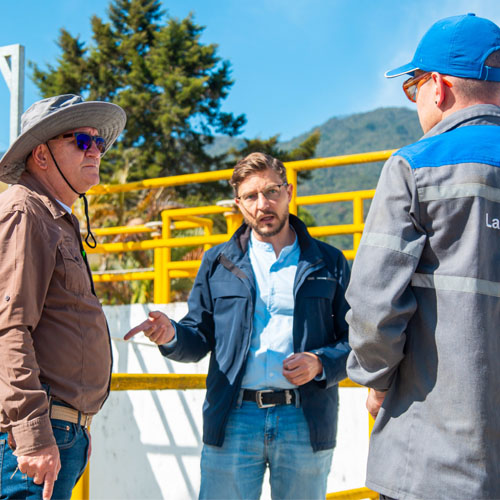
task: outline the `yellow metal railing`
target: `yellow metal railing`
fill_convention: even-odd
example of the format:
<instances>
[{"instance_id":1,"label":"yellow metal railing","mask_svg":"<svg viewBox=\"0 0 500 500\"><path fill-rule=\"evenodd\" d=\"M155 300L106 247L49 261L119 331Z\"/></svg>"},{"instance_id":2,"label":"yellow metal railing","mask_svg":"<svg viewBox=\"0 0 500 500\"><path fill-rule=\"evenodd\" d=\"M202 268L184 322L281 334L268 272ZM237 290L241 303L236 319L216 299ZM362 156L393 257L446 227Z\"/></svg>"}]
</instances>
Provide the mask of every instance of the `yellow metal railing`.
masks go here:
<instances>
[{"instance_id":1,"label":"yellow metal railing","mask_svg":"<svg viewBox=\"0 0 500 500\"><path fill-rule=\"evenodd\" d=\"M211 206L169 209L161 212L162 221L157 223L154 229L151 224L132 227L101 228L94 231L97 236L139 233L151 234L151 238L140 241L98 244L95 249L86 248L88 253L121 253L135 251L154 250L154 268L144 270L129 270L95 273L94 282L136 280L154 280L154 303L168 303L171 299L171 278L195 277L200 264L200 260L186 261L171 261L171 248L203 246L205 250L214 245L227 241L241 222L242 218L236 207L213 205ZM288 180L295 187L290 204L290 212L296 214L299 206L328 203L353 202L353 224L312 227L308 229L313 237L346 234L353 234L353 249L343 250L346 258L352 260L358 248L364 225L363 200L373 198L375 190L368 190L305 196L297 196L297 173L303 171L381 161L387 159L394 150L382 151L292 162L286 162ZM100 185L92 189L89 194L120 193L146 189L155 189L195 183L204 183L230 179L232 173L232 169L218 171L151 179L120 185ZM207 215L223 214L226 220L226 234L212 234L212 222ZM174 231L193 228L203 228L204 235L176 237Z\"/></svg>"},{"instance_id":2,"label":"yellow metal railing","mask_svg":"<svg viewBox=\"0 0 500 500\"><path fill-rule=\"evenodd\" d=\"M117 373L112 375L110 390L115 391L144 390L171 390L206 389L206 374L137 374ZM358 488L356 489L348 490L327 494L326 499L350 500L377 499L379 494L367 488ZM88 465L83 475L73 490L71 500L89 500L89 485L90 477ZM346 388L362 388L364 387L348 379L345 379L339 383L339 387ZM369 426L371 430L371 422Z\"/></svg>"}]
</instances>

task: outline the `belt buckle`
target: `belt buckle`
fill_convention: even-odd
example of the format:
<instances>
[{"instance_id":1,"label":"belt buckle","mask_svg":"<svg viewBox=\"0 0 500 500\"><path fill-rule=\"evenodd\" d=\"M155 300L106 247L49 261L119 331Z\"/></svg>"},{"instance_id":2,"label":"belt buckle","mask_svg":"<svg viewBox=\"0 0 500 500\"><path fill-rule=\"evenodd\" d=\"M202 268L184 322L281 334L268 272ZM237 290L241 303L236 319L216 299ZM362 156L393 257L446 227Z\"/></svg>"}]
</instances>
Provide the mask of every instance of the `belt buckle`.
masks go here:
<instances>
[{"instance_id":1,"label":"belt buckle","mask_svg":"<svg viewBox=\"0 0 500 500\"><path fill-rule=\"evenodd\" d=\"M86 428L88 428L90 425L92 420L92 416L81 413L80 416L80 425Z\"/></svg>"},{"instance_id":2,"label":"belt buckle","mask_svg":"<svg viewBox=\"0 0 500 500\"><path fill-rule=\"evenodd\" d=\"M273 393L274 391L269 389L267 390L260 390L256 391L256 402L258 407L262 409L263 408L268 408L276 406L276 403L274 403L264 404L262 400L262 395L265 393Z\"/></svg>"}]
</instances>

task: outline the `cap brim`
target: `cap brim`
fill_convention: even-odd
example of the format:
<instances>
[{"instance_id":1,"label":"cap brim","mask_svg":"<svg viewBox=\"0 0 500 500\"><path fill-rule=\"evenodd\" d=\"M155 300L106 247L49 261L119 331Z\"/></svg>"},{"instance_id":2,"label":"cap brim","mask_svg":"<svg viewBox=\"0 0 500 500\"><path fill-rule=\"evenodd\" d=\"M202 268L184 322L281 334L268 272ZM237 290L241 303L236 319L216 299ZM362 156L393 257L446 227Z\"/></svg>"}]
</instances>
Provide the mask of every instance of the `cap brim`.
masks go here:
<instances>
[{"instance_id":1,"label":"cap brim","mask_svg":"<svg viewBox=\"0 0 500 500\"><path fill-rule=\"evenodd\" d=\"M413 62L411 62L407 64L386 72L384 76L387 78L392 78L400 76L407 74L412 73L419 69Z\"/></svg>"}]
</instances>

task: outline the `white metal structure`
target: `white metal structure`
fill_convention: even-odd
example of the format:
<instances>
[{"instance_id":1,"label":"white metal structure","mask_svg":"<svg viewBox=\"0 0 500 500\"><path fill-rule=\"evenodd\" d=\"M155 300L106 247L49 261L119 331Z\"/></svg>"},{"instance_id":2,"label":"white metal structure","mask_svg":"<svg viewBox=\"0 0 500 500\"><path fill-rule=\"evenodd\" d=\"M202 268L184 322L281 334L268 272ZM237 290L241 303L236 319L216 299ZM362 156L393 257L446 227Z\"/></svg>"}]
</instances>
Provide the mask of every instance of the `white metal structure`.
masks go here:
<instances>
[{"instance_id":1,"label":"white metal structure","mask_svg":"<svg viewBox=\"0 0 500 500\"><path fill-rule=\"evenodd\" d=\"M10 144L16 139L20 132L20 120L24 104L24 68L25 64L24 55L24 46L17 44L0 47L0 69L10 91Z\"/></svg>"}]
</instances>

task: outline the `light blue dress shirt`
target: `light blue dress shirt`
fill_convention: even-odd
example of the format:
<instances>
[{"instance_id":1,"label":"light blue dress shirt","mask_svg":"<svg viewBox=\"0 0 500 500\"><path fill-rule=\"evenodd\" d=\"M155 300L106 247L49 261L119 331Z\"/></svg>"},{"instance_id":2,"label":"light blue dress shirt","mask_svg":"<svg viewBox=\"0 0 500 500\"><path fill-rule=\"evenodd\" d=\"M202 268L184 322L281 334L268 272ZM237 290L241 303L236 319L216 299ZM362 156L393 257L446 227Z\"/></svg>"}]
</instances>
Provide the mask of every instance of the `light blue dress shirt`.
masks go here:
<instances>
[{"instance_id":1,"label":"light blue dress shirt","mask_svg":"<svg viewBox=\"0 0 500 500\"><path fill-rule=\"evenodd\" d=\"M293 327L294 299L293 286L300 254L300 248L296 237L292 245L286 246L281 250L280 255L276 257L272 244L257 240L252 230L248 250L256 282L256 299L251 340L244 377L242 383L242 388L258 390L270 388L287 389L298 387L289 382L282 374L283 360L293 354Z\"/></svg>"}]
</instances>

